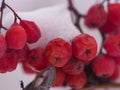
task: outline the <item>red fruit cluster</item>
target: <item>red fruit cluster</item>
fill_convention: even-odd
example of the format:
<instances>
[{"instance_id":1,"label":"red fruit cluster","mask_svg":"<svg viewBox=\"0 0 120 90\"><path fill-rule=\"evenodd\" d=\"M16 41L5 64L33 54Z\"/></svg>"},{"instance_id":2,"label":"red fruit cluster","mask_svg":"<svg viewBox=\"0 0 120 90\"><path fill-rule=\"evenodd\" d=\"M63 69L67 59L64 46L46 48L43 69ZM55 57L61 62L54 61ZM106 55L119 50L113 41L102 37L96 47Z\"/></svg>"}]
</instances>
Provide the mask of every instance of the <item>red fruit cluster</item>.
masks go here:
<instances>
[{"instance_id":1,"label":"red fruit cluster","mask_svg":"<svg viewBox=\"0 0 120 90\"><path fill-rule=\"evenodd\" d=\"M7 31L5 37L1 34L0 35L0 44L1 42L0 47L0 72L3 73L7 72L8 71L12 71L16 69L18 62L24 61L26 54L27 52L28 54L29 48L27 45L27 43L33 43L37 41L40 37L41 36L40 31L36 24L34 22L25 20L21 20L20 23L20 24L16 22L12 24L8 30ZM25 66L27 69L27 66L29 65L23 64L25 70ZM27 57L26 59L28 59Z\"/></svg>"},{"instance_id":2,"label":"red fruit cluster","mask_svg":"<svg viewBox=\"0 0 120 90\"><path fill-rule=\"evenodd\" d=\"M112 3L109 1L108 0L106 11L104 8L104 3L96 4L92 5L90 9L88 11L85 18L85 25L89 28L98 28L98 29L101 33L103 40L102 44L100 48L101 50L97 57L92 61L91 66L90 68L92 69L91 73L93 73L96 77L101 78L106 78L106 76L108 80L112 81L118 78L120 74L119 66L120 60L120 10L120 3ZM106 53L103 53L102 51L103 47L105 49Z\"/></svg>"},{"instance_id":3,"label":"red fruit cluster","mask_svg":"<svg viewBox=\"0 0 120 90\"><path fill-rule=\"evenodd\" d=\"M70 43L66 41L62 38L55 38L48 42L48 44L44 47L46 48L37 47L33 49L30 50L27 44L35 43L41 36L40 30L34 22L26 20L20 20L20 23L14 22L11 26L7 31L5 37L1 34L0 35L0 73L4 73L10 71L8 72L15 70L19 61L22 65L23 71L28 74L31 74L39 72L45 68L46 68L51 65L55 67L56 69L56 77L53 84L54 87L63 85L63 83L65 83L72 88L76 90L80 89L89 84L100 84L102 80L103 82L107 81L102 79L106 79L110 81L116 80L119 76L120 71L119 67L120 67L120 17L120 4L116 3L110 3L108 0L108 6L107 4L108 13L104 8L103 2L102 4L94 4L88 11L84 19L85 19L85 25L89 28L98 28L100 31L102 35L103 40L102 44L100 48L100 52L96 57L97 49L97 44L95 38L87 34L80 34L73 38ZM103 47L106 51L106 53L101 52Z\"/></svg>"},{"instance_id":4,"label":"red fruit cluster","mask_svg":"<svg viewBox=\"0 0 120 90\"><path fill-rule=\"evenodd\" d=\"M68 85L77 89L77 88L81 88L85 85L87 81L87 77L85 72L84 70L86 61L91 62L96 55L97 51L97 44L95 39L91 36L87 34L81 34L77 36L76 36L72 41L70 45L68 42L61 38L56 38L50 41L45 48L45 57L47 61L51 64L56 67L56 78L53 86L59 86L63 84L63 82L66 82L67 84ZM62 73L59 73L60 72Z\"/></svg>"}]
</instances>

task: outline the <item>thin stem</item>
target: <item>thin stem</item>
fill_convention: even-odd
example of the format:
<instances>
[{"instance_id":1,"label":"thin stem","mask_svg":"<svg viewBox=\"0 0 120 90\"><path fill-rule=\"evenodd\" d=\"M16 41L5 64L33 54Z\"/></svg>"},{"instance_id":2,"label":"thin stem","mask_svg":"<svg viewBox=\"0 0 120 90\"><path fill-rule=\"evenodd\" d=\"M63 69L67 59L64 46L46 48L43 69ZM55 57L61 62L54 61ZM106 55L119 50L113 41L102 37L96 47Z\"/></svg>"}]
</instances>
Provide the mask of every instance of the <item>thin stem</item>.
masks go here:
<instances>
[{"instance_id":1,"label":"thin stem","mask_svg":"<svg viewBox=\"0 0 120 90\"><path fill-rule=\"evenodd\" d=\"M5 3L4 3L6 7L7 7L14 13L15 19L16 21L16 16L20 21L21 19L17 13L8 5Z\"/></svg>"},{"instance_id":2,"label":"thin stem","mask_svg":"<svg viewBox=\"0 0 120 90\"><path fill-rule=\"evenodd\" d=\"M101 3L102 6L106 1L111 1L109 0L103 0Z\"/></svg>"},{"instance_id":3,"label":"thin stem","mask_svg":"<svg viewBox=\"0 0 120 90\"><path fill-rule=\"evenodd\" d=\"M99 30L102 38L102 42L100 48L99 54L102 53L103 45L103 43L105 39L105 34L100 30Z\"/></svg>"},{"instance_id":4,"label":"thin stem","mask_svg":"<svg viewBox=\"0 0 120 90\"><path fill-rule=\"evenodd\" d=\"M5 30L9 30L7 28L2 25L1 24L0 28L2 28Z\"/></svg>"},{"instance_id":5,"label":"thin stem","mask_svg":"<svg viewBox=\"0 0 120 90\"><path fill-rule=\"evenodd\" d=\"M0 9L1 13L0 24L1 28L0 26L0 30L1 32L2 24L3 16L3 12L5 7L4 4L5 0L3 0L1 5L1 9L0 7L1 11Z\"/></svg>"},{"instance_id":6,"label":"thin stem","mask_svg":"<svg viewBox=\"0 0 120 90\"><path fill-rule=\"evenodd\" d=\"M86 17L85 16L79 13L75 8L73 4L72 0L68 0L69 5L68 9L69 7L69 10L73 12L76 18L76 20L74 24L79 30L82 34L83 32L80 25L79 26L80 22L80 20L82 17Z\"/></svg>"},{"instance_id":7,"label":"thin stem","mask_svg":"<svg viewBox=\"0 0 120 90\"><path fill-rule=\"evenodd\" d=\"M21 79L20 83L20 87L23 89L21 90L24 90L24 83Z\"/></svg>"}]
</instances>

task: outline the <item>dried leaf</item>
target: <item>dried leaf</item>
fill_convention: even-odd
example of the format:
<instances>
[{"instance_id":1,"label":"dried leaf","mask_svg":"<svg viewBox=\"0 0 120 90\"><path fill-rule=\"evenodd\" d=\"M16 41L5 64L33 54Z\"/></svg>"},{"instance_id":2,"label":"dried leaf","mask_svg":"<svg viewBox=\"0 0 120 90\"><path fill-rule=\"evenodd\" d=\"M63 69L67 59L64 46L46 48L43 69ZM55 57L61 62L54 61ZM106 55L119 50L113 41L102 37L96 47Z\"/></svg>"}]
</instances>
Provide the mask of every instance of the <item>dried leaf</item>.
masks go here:
<instances>
[{"instance_id":1,"label":"dried leaf","mask_svg":"<svg viewBox=\"0 0 120 90\"><path fill-rule=\"evenodd\" d=\"M54 81L55 77L55 68L52 66L49 67L45 69L39 73L37 75L34 80L23 89L24 90L49 90L49 89L52 85Z\"/></svg>"}]
</instances>

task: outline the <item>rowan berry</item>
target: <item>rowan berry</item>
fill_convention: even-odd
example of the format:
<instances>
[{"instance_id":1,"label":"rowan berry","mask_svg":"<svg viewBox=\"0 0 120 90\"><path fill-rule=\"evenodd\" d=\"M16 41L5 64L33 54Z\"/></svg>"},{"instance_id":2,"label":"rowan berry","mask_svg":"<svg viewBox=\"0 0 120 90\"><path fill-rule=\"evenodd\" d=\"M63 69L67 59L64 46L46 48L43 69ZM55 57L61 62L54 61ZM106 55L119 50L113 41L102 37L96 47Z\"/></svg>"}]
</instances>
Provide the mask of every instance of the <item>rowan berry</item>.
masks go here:
<instances>
[{"instance_id":1,"label":"rowan berry","mask_svg":"<svg viewBox=\"0 0 120 90\"><path fill-rule=\"evenodd\" d=\"M6 38L5 36L7 43L7 47L11 49L22 49L25 45L27 38L26 33L24 29L25 28L22 28L19 24L15 23L13 24L12 25L9 29L8 29L6 33Z\"/></svg>"},{"instance_id":2,"label":"rowan berry","mask_svg":"<svg viewBox=\"0 0 120 90\"><path fill-rule=\"evenodd\" d=\"M67 42L64 40L60 38L56 38L52 40L47 44L47 45L45 49L45 56L48 61L53 65L57 67L63 67L70 59L72 55L72 51L71 47L68 42Z\"/></svg>"},{"instance_id":3,"label":"rowan berry","mask_svg":"<svg viewBox=\"0 0 120 90\"><path fill-rule=\"evenodd\" d=\"M97 56L94 61L93 61L91 66L92 70L96 76L101 77L110 77L113 73L115 69L115 63L113 59L109 56L104 54L101 54Z\"/></svg>"},{"instance_id":4,"label":"rowan berry","mask_svg":"<svg viewBox=\"0 0 120 90\"><path fill-rule=\"evenodd\" d=\"M98 4L94 4L96 5L91 6L87 12L85 19L85 25L89 27L89 28L93 28L97 27L98 28L102 27L105 23L107 19L107 14L103 6L104 5Z\"/></svg>"},{"instance_id":5,"label":"rowan berry","mask_svg":"<svg viewBox=\"0 0 120 90\"><path fill-rule=\"evenodd\" d=\"M76 89L80 89L84 87L86 83L87 79L87 77L85 73L86 72L81 72L80 74L76 75L71 75L67 74L66 77L66 83L70 86L76 90Z\"/></svg>"},{"instance_id":6,"label":"rowan berry","mask_svg":"<svg viewBox=\"0 0 120 90\"><path fill-rule=\"evenodd\" d=\"M33 43L37 41L38 41L41 36L41 34L40 30L36 24L32 21L26 20L22 20L21 19L20 24L25 30L27 35L27 42L29 43Z\"/></svg>"},{"instance_id":7,"label":"rowan berry","mask_svg":"<svg viewBox=\"0 0 120 90\"><path fill-rule=\"evenodd\" d=\"M82 61L76 60L75 58L71 58L71 60L69 60L69 62L62 68L64 72L68 73L66 74L74 75L81 74L79 73L83 72L84 68L84 62Z\"/></svg>"},{"instance_id":8,"label":"rowan berry","mask_svg":"<svg viewBox=\"0 0 120 90\"><path fill-rule=\"evenodd\" d=\"M72 40L72 51L74 56L79 60L90 61L96 56L97 50L97 43L95 39L93 39L95 38L87 34L82 34L77 36Z\"/></svg>"}]
</instances>

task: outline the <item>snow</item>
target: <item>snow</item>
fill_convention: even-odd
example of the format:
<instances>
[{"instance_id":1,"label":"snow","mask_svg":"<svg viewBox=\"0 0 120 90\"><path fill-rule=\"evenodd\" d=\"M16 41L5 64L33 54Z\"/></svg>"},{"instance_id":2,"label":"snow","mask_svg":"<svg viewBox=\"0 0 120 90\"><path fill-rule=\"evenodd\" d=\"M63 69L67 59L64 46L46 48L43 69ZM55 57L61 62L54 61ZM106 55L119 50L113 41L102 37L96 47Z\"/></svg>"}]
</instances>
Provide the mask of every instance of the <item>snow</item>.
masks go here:
<instances>
[{"instance_id":1,"label":"snow","mask_svg":"<svg viewBox=\"0 0 120 90\"><path fill-rule=\"evenodd\" d=\"M38 47L42 47L44 48L49 41L55 38L58 38L59 37L64 39L70 43L70 42L76 35L80 34L80 33L73 24L71 20L71 16L66 4L62 5L41 9L35 10L37 11L30 12L26 12L18 13L22 19L31 20L35 22L38 26L40 29L41 33L41 37L36 43L32 44L30 44L30 47L33 48ZM8 27L12 24L10 23L13 22L14 18L12 13L8 13L4 19L4 24L7 28ZM8 20L9 17L9 22Z\"/></svg>"}]
</instances>

